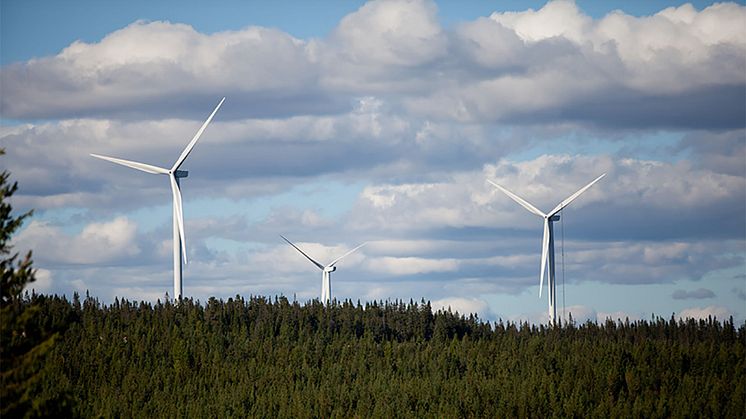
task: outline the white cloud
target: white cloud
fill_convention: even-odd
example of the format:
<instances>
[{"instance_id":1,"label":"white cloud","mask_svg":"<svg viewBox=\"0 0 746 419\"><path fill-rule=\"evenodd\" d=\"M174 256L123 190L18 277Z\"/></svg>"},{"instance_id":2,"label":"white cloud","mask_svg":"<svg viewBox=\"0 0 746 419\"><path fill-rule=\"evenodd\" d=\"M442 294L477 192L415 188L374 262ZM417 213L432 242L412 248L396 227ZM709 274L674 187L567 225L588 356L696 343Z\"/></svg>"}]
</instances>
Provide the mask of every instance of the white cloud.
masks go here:
<instances>
[{"instance_id":1,"label":"white cloud","mask_svg":"<svg viewBox=\"0 0 746 419\"><path fill-rule=\"evenodd\" d=\"M338 49L337 54L354 64L371 65L416 66L427 62L444 54L446 39L436 19L436 7L433 3L421 0L400 1L383 0L366 3L357 11L343 18L331 37Z\"/></svg>"},{"instance_id":2,"label":"white cloud","mask_svg":"<svg viewBox=\"0 0 746 419\"><path fill-rule=\"evenodd\" d=\"M728 308L720 306L708 306L706 307L693 307L682 310L678 313L678 317L684 319L692 318L695 319L706 319L710 317L716 318L721 321L726 320L732 315L731 311Z\"/></svg>"},{"instance_id":3,"label":"white cloud","mask_svg":"<svg viewBox=\"0 0 746 419\"><path fill-rule=\"evenodd\" d=\"M698 288L700 289L690 291L682 290L677 290L672 294L672 298L677 300L686 299L706 299L715 297L714 291L704 288Z\"/></svg>"},{"instance_id":4,"label":"white cloud","mask_svg":"<svg viewBox=\"0 0 746 419\"><path fill-rule=\"evenodd\" d=\"M698 12L689 5L667 9L651 17L635 17L616 11L597 21L581 12L572 1L552 1L537 11L501 12L447 29L439 25L435 3L428 1L381 0L368 3L342 19L327 39L300 40L278 30L251 26L237 31L202 34L185 24L162 22L135 22L93 43L75 42L57 55L4 66L1 76L5 87L2 101L4 116L15 118L54 117L80 115L108 115L150 117L181 112L227 91L242 114L281 116L330 113L348 109L354 98L377 94L391 100L395 106L434 120L476 121L551 122L561 119L596 125L664 126L703 123L732 126L742 121L740 97L727 92L744 85L744 68L746 7L732 3L716 4ZM728 103L729 113L714 114L703 105L710 103ZM317 135L332 133L322 124Z\"/></svg>"},{"instance_id":5,"label":"white cloud","mask_svg":"<svg viewBox=\"0 0 746 419\"><path fill-rule=\"evenodd\" d=\"M23 249L33 249L35 258L45 264L53 263L62 264L95 264L104 263L131 257L140 254L140 249L136 242L137 224L125 217L118 217L111 221L99 223L91 223L85 226L79 234L72 235L65 232L60 228L46 222L33 220L18 235L14 241L14 246Z\"/></svg>"},{"instance_id":6,"label":"white cloud","mask_svg":"<svg viewBox=\"0 0 746 419\"><path fill-rule=\"evenodd\" d=\"M631 321L637 321L642 318L637 314L631 313L624 311L616 311L612 312L596 312L596 319L599 323L604 322L608 319L610 319L613 321L625 321L628 319Z\"/></svg>"},{"instance_id":7,"label":"white cloud","mask_svg":"<svg viewBox=\"0 0 746 419\"><path fill-rule=\"evenodd\" d=\"M3 110L6 115L27 115L74 114L83 109L85 113L114 112L121 110L134 110L138 105L146 108L139 111L146 112L157 98L172 95L202 95L208 92L234 92L303 91L312 86L316 71L310 64L304 42L278 30L256 27L248 27L240 31L218 33L207 35L196 32L191 26L164 22L148 22L138 21L105 37L98 43L75 42L56 56L32 60L26 63L7 65L2 74L4 87ZM65 101L55 101L53 97L64 92ZM24 100L5 100L16 95L23 96Z\"/></svg>"},{"instance_id":8,"label":"white cloud","mask_svg":"<svg viewBox=\"0 0 746 419\"><path fill-rule=\"evenodd\" d=\"M574 212L589 206L597 210L603 207L604 217L593 217L599 224L594 227L598 232L606 229L623 230L626 238L640 221L651 223L653 219L660 219L659 227L671 223L672 217L691 217L691 223L714 206L735 205L737 209L746 189L746 178L695 169L685 163L674 164L631 159L613 160L607 156L587 156L545 155L532 160L517 163L504 160L496 164L485 165L480 171L461 172L450 176L447 181L435 183L380 184L366 187L360 195L354 213L362 215L353 219L352 223L356 228L399 231L404 230L414 231L443 226L460 227L467 226L529 228L537 225L537 220L517 204L484 180L489 179L504 186L546 212L603 172L608 174L605 178L572 203L569 209ZM663 258L666 254L647 254L647 259ZM646 220L638 220L636 211L648 214ZM676 246L667 248L666 252L677 252ZM608 223L603 219L614 219L615 223Z\"/></svg>"},{"instance_id":9,"label":"white cloud","mask_svg":"<svg viewBox=\"0 0 746 419\"><path fill-rule=\"evenodd\" d=\"M26 285L25 290L26 291L34 290L38 293L48 293L52 290L53 286L53 273L49 270L41 268L37 268L35 275L35 281Z\"/></svg>"},{"instance_id":10,"label":"white cloud","mask_svg":"<svg viewBox=\"0 0 746 419\"><path fill-rule=\"evenodd\" d=\"M458 260L452 259L431 259L415 257L380 257L371 259L367 263L368 269L374 272L385 273L391 275L410 275L437 272L452 272L457 270L459 265Z\"/></svg>"},{"instance_id":11,"label":"white cloud","mask_svg":"<svg viewBox=\"0 0 746 419\"><path fill-rule=\"evenodd\" d=\"M584 35L591 23L591 18L582 14L573 1L549 1L544 7L537 11L530 9L524 12L517 12L493 13L490 18L504 27L512 29L521 39L527 42L534 42L555 37L563 37L578 43L583 41Z\"/></svg>"},{"instance_id":12,"label":"white cloud","mask_svg":"<svg viewBox=\"0 0 746 419\"><path fill-rule=\"evenodd\" d=\"M488 303L482 299L476 298L448 297L441 299L435 300L431 302L431 306L434 311L447 310L449 309L453 312L457 312L462 315L468 316L469 314L476 313L480 318L489 320L494 318L494 314L491 310Z\"/></svg>"}]
</instances>

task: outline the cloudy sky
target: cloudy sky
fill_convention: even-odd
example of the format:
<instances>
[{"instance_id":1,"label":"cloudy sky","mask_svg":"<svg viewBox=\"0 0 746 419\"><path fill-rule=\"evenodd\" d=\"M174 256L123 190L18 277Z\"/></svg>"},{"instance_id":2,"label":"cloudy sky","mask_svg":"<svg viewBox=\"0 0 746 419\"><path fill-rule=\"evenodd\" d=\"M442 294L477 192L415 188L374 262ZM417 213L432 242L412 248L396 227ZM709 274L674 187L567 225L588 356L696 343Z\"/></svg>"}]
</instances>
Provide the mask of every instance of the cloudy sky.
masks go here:
<instances>
[{"instance_id":1,"label":"cloudy sky","mask_svg":"<svg viewBox=\"0 0 746 419\"><path fill-rule=\"evenodd\" d=\"M33 249L38 272L37 291L69 295L88 292L108 303L116 297L154 301L172 291L171 200L168 180L92 158L87 153L97 153L169 167L222 97L227 99L182 168L190 172L182 184L189 263L184 272L184 294L203 301L212 296L286 295L305 302L320 295L321 272L278 237L282 233L324 264L364 241L370 243L340 263L331 280L335 298L356 300L421 299L489 319L545 321L547 301L538 297L542 222L485 181L496 181L545 211L604 172L607 176L563 211L556 227L558 311L581 319L725 316L746 320L746 5L735 3L661 1L617 2L419 1L227 2L209 9L206 2L128 2L8 0L0 3L2 20L1 114L0 147L7 149L1 163L21 185L12 203L18 211L35 208L35 215L15 238L16 250Z\"/></svg>"}]
</instances>

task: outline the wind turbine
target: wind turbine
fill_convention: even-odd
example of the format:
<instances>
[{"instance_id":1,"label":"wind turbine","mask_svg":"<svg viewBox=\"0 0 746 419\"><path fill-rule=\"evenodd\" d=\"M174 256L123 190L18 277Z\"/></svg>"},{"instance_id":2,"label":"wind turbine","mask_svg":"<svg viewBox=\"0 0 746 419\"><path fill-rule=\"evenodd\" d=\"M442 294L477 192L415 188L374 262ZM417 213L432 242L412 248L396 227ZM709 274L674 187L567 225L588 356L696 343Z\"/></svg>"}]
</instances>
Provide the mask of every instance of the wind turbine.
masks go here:
<instances>
[{"instance_id":1,"label":"wind turbine","mask_svg":"<svg viewBox=\"0 0 746 419\"><path fill-rule=\"evenodd\" d=\"M539 297L541 297L546 265L549 264L548 275L548 314L550 323L554 324L556 320L556 292L555 269L554 242L553 223L560 219L559 212L589 188L604 177L607 173L604 173L588 184L560 203L551 211L545 214L531 204L500 185L488 179L486 180L499 189L530 212L543 218L544 220L544 230L542 244L542 251L539 284Z\"/></svg>"},{"instance_id":2,"label":"wind turbine","mask_svg":"<svg viewBox=\"0 0 746 419\"><path fill-rule=\"evenodd\" d=\"M335 264L342 260L345 257L367 244L367 242L359 245L325 266L321 264L312 258L285 237L280 235L285 241L297 250L322 271L322 278L321 301L323 303L327 303L331 301L331 282L330 277L332 272L336 270Z\"/></svg>"},{"instance_id":3,"label":"wind turbine","mask_svg":"<svg viewBox=\"0 0 746 419\"><path fill-rule=\"evenodd\" d=\"M90 153L91 156L149 173L168 175L170 180L173 203L173 259L174 301L179 301L182 296L182 266L181 262L182 256L185 264L187 263L187 256L185 242L182 202L179 179L188 177L188 171L178 170L194 147L196 143L223 103L225 99L224 96L197 132L170 169L163 168L147 164Z\"/></svg>"}]
</instances>

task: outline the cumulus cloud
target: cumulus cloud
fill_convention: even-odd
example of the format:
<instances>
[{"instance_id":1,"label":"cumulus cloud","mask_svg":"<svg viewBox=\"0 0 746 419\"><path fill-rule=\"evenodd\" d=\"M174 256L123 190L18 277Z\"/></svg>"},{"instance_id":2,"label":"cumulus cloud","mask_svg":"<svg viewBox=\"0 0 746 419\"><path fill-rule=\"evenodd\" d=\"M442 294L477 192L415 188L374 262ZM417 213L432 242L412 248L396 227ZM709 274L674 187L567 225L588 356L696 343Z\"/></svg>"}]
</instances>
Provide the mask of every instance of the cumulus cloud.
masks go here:
<instances>
[{"instance_id":1,"label":"cumulus cloud","mask_svg":"<svg viewBox=\"0 0 746 419\"><path fill-rule=\"evenodd\" d=\"M459 265L458 261L454 259L443 259L443 260L412 257L382 257L373 259L368 261L368 265L369 269L375 272L380 272L392 275L409 275L436 272L452 272L457 270Z\"/></svg>"},{"instance_id":2,"label":"cumulus cloud","mask_svg":"<svg viewBox=\"0 0 746 419\"><path fill-rule=\"evenodd\" d=\"M677 290L672 294L672 298L676 300L693 299L705 299L714 298L715 294L711 290L704 288L698 288L700 289L690 291L682 290Z\"/></svg>"},{"instance_id":3,"label":"cumulus cloud","mask_svg":"<svg viewBox=\"0 0 746 419\"><path fill-rule=\"evenodd\" d=\"M196 117L196 108L230 91L234 112L226 107L227 116L279 116L332 113L349 109L351 98L374 94L387 97L395 106L434 120L530 123L568 121L591 125L629 127L738 127L744 124L745 31L746 7L731 3L715 4L699 12L689 5L666 9L650 17L635 17L616 11L600 19L589 18L571 1L552 1L537 11L497 12L447 30L438 23L436 5L429 1L382 0L370 2L343 18L327 38L302 40L275 29L250 26L237 31L203 34L182 23L136 21L94 43L75 42L57 55L4 66L0 75L3 84L2 113L7 118L54 118L86 115L148 118L187 111Z\"/></svg>"},{"instance_id":4,"label":"cumulus cloud","mask_svg":"<svg viewBox=\"0 0 746 419\"><path fill-rule=\"evenodd\" d=\"M343 18L333 33L331 39L337 48L335 52L343 56L345 60L356 64L380 66L394 66L409 67L421 65L429 62L445 53L445 35L437 21L435 4L422 0L404 1L388 0L365 3L360 9Z\"/></svg>"},{"instance_id":5,"label":"cumulus cloud","mask_svg":"<svg viewBox=\"0 0 746 419\"><path fill-rule=\"evenodd\" d=\"M35 281L32 282L26 285L25 290L26 291L34 290L37 293L49 293L53 288L53 274L50 270L39 268L35 270Z\"/></svg>"},{"instance_id":6,"label":"cumulus cloud","mask_svg":"<svg viewBox=\"0 0 746 419\"><path fill-rule=\"evenodd\" d=\"M453 312L457 312L462 315L477 314L480 318L489 320L495 317L487 302L478 298L447 297L442 299L435 300L430 303L434 311L449 310Z\"/></svg>"},{"instance_id":7,"label":"cumulus cloud","mask_svg":"<svg viewBox=\"0 0 746 419\"><path fill-rule=\"evenodd\" d=\"M745 202L746 178L694 169L686 163L675 164L631 159L614 160L606 156L561 156L545 155L532 160L521 162L504 161L486 165L480 171L462 172L451 175L447 181L432 183L383 184L365 187L353 212L362 216L353 218L355 228L379 229L384 225L393 232L425 230L436 227L527 228L540 226L534 217L491 185L487 184L486 178L503 185L546 212L601 173L607 173L607 177L572 203L568 210L574 212L586 207L584 222L570 218L582 236L591 235L615 240L632 238L645 239L649 235L659 237L721 237L740 238L744 227L744 220L736 215L746 213Z\"/></svg>"},{"instance_id":8,"label":"cumulus cloud","mask_svg":"<svg viewBox=\"0 0 746 419\"><path fill-rule=\"evenodd\" d=\"M710 317L716 318L719 320L725 320L733 314L728 308L720 306L708 306L706 307L693 307L682 310L678 313L678 317L682 319L706 319Z\"/></svg>"},{"instance_id":9,"label":"cumulus cloud","mask_svg":"<svg viewBox=\"0 0 746 419\"><path fill-rule=\"evenodd\" d=\"M425 98L413 98L407 103L415 110L448 118L537 122L536 120L574 120L589 124L619 126L742 126L744 106L740 98L744 88L744 63L742 58L746 52L745 31L740 23L746 15L746 9L736 4L718 4L698 12L690 5L667 9L653 16L638 18L616 11L599 20L593 20L584 14L571 1L552 1L537 11L493 13L488 20L482 19L462 25L455 31L457 49L477 68L488 70L489 76L476 77L452 87L437 90ZM708 104L717 108L718 112L703 112Z\"/></svg>"},{"instance_id":10,"label":"cumulus cloud","mask_svg":"<svg viewBox=\"0 0 746 419\"><path fill-rule=\"evenodd\" d=\"M612 312L596 312L596 320L599 322L604 322L608 319L615 321L626 321L627 319L631 321L636 321L641 319L638 314L630 313L623 311L616 311Z\"/></svg>"},{"instance_id":11,"label":"cumulus cloud","mask_svg":"<svg viewBox=\"0 0 746 419\"><path fill-rule=\"evenodd\" d=\"M286 113L288 108L312 110L306 97L316 96L317 106L324 101L321 95L312 95L316 71L310 63L304 42L278 30L258 27L248 27L240 31L215 33L210 35L201 34L188 25L175 23L138 21L108 35L98 42L89 44L78 40L55 56L5 66L1 74L4 91L2 106L4 116L40 118L86 115L116 115L163 116L175 110L194 110L194 103L207 103L229 92L235 92L234 105L241 105L242 111L261 115L271 111L278 112L277 103L283 103ZM65 96L65 101L53 100L58 95ZM8 96L25 99L8 101ZM253 95L241 96L249 92Z\"/></svg>"},{"instance_id":12,"label":"cumulus cloud","mask_svg":"<svg viewBox=\"0 0 746 419\"><path fill-rule=\"evenodd\" d=\"M72 235L67 233L59 227L50 224L46 222L34 220L18 234L14 241L14 246L23 249L34 249L34 258L45 264L51 263L62 264L93 264L109 262L137 255L141 252L136 242L136 236L137 224L125 217L118 217L108 222L94 223L86 225L79 234Z\"/></svg>"}]
</instances>

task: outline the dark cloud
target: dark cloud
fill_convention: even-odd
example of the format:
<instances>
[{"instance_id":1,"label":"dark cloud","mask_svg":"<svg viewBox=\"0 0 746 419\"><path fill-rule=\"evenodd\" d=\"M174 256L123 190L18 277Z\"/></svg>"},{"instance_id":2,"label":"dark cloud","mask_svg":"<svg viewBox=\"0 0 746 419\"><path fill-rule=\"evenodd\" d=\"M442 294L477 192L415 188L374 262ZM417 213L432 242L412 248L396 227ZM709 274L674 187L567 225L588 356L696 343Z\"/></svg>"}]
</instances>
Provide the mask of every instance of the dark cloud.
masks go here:
<instances>
[{"instance_id":1,"label":"dark cloud","mask_svg":"<svg viewBox=\"0 0 746 419\"><path fill-rule=\"evenodd\" d=\"M746 126L746 84L706 86L675 94L652 94L626 89L622 87L607 90L592 97L565 104L560 108L546 110L539 113L557 121L570 120L610 128L714 129L732 129ZM524 121L530 121L531 115L524 115L519 118ZM746 75L746 65L744 71Z\"/></svg>"},{"instance_id":2,"label":"dark cloud","mask_svg":"<svg viewBox=\"0 0 746 419\"><path fill-rule=\"evenodd\" d=\"M709 289L703 288L698 288L700 289L688 291L684 290L677 290L672 294L672 298L676 300L697 299L709 299L715 297L715 293Z\"/></svg>"},{"instance_id":3,"label":"dark cloud","mask_svg":"<svg viewBox=\"0 0 746 419\"><path fill-rule=\"evenodd\" d=\"M678 143L675 152L687 151L692 153L691 160L702 168L716 172L735 176L746 177L746 132L743 128L745 124L739 129L725 132L699 131L690 132Z\"/></svg>"}]
</instances>

